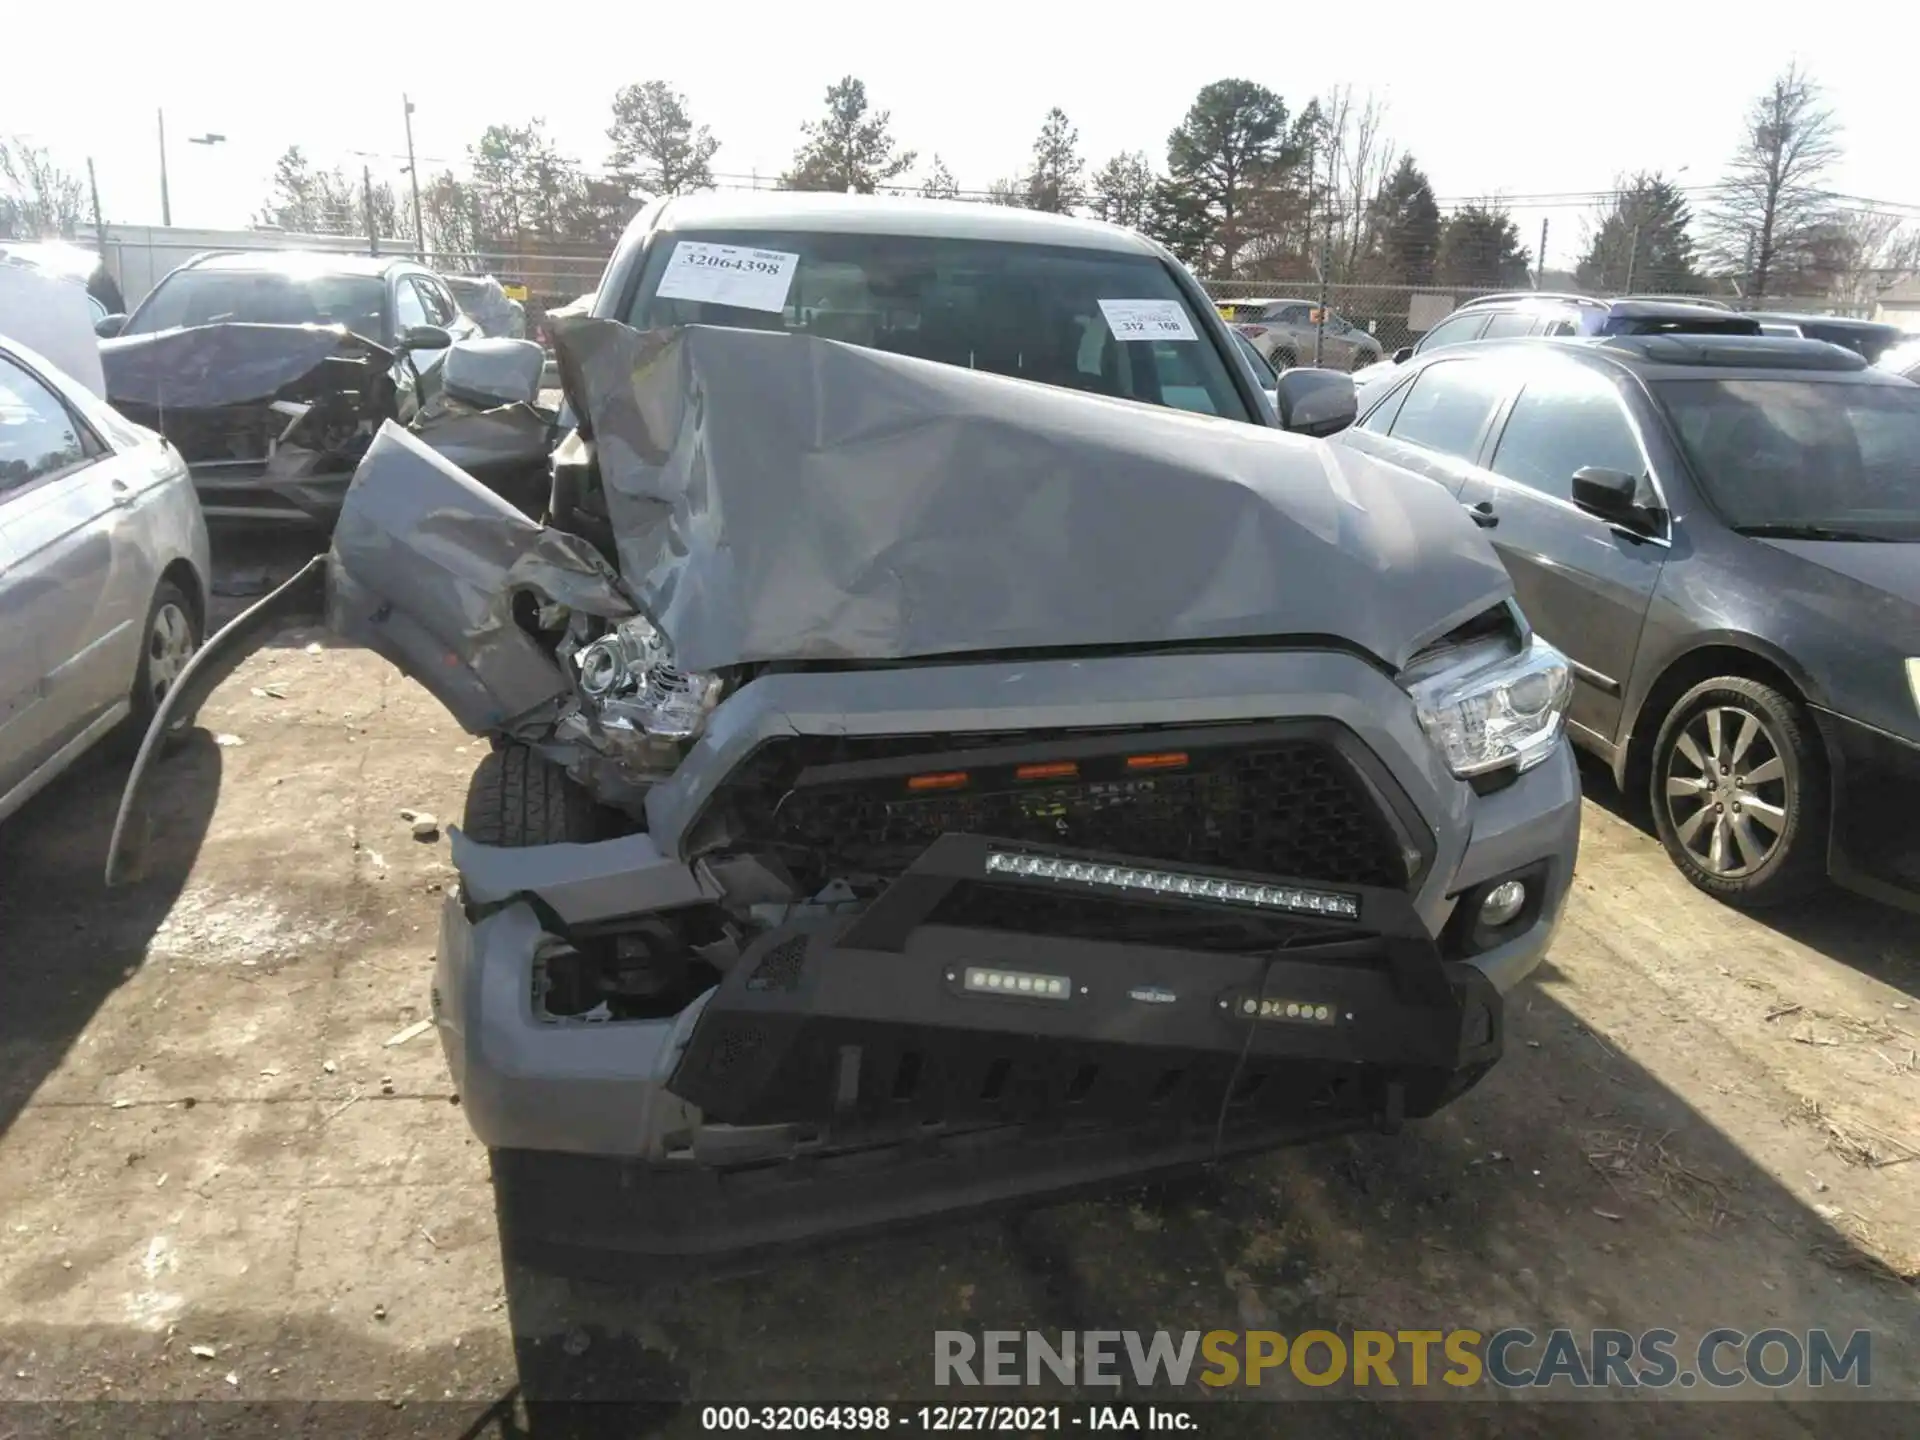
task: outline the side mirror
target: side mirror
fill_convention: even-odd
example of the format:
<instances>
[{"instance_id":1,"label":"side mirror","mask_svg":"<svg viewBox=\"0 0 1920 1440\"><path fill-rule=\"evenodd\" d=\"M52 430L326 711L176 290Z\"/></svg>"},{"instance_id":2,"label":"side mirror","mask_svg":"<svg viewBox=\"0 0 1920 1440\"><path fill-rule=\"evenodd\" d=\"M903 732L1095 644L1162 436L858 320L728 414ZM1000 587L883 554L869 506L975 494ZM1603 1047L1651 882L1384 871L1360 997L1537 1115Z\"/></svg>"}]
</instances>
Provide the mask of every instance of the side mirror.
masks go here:
<instances>
[{"instance_id":1,"label":"side mirror","mask_svg":"<svg viewBox=\"0 0 1920 1440\"><path fill-rule=\"evenodd\" d=\"M1584 467L1573 474L1571 481L1571 499L1578 508L1604 521L1639 530L1651 530L1656 516L1651 489L1644 477L1599 467Z\"/></svg>"},{"instance_id":2,"label":"side mirror","mask_svg":"<svg viewBox=\"0 0 1920 1440\"><path fill-rule=\"evenodd\" d=\"M124 312L103 316L94 323L94 332L98 338L114 338L121 335L129 318Z\"/></svg>"},{"instance_id":3,"label":"side mirror","mask_svg":"<svg viewBox=\"0 0 1920 1440\"><path fill-rule=\"evenodd\" d=\"M1414 353L1413 346L1404 346L1395 350L1392 355L1392 362L1397 365L1402 364L1411 359Z\"/></svg>"},{"instance_id":4,"label":"side mirror","mask_svg":"<svg viewBox=\"0 0 1920 1440\"><path fill-rule=\"evenodd\" d=\"M1311 368L1292 368L1279 375L1274 392L1275 407L1282 428L1294 433L1322 437L1334 434L1352 424L1357 415L1357 393L1351 378L1347 373Z\"/></svg>"},{"instance_id":5,"label":"side mirror","mask_svg":"<svg viewBox=\"0 0 1920 1440\"><path fill-rule=\"evenodd\" d=\"M407 328L399 338L399 348L404 351L446 349L454 343L451 333L445 328L434 325L415 325Z\"/></svg>"}]
</instances>

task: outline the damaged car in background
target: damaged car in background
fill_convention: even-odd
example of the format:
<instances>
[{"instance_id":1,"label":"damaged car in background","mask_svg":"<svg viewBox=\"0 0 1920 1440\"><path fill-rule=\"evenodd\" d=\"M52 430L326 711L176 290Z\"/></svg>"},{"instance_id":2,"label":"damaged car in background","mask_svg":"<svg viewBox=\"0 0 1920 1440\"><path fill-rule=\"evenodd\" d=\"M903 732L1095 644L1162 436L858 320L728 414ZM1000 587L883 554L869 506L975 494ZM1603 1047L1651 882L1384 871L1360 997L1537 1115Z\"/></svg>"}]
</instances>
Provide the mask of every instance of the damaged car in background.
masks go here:
<instances>
[{"instance_id":1,"label":"damaged car in background","mask_svg":"<svg viewBox=\"0 0 1920 1440\"><path fill-rule=\"evenodd\" d=\"M326 555L215 637L170 698L127 785L108 870L120 880L151 841L143 802L162 727L194 709L258 638L322 604L332 628L395 662L494 747L477 771L451 853L461 884L446 900L431 1005L468 1118L492 1152L504 1245L536 1266L597 1268L622 1252L651 1266L1116 1181L1433 1112L1478 1082L1502 1053L1504 995L1538 964L1558 923L1578 847L1578 784L1562 727L1571 681L1563 658L1532 635L1487 541L1443 490L1317 440L803 335L695 325L651 331L585 318L557 336L568 401L594 445L609 546L530 521L398 425L385 425L364 456Z\"/></svg>"},{"instance_id":2,"label":"damaged car in background","mask_svg":"<svg viewBox=\"0 0 1920 1440\"><path fill-rule=\"evenodd\" d=\"M185 458L209 518L301 522L331 527L355 468L383 422L395 419L458 451L474 473L524 505L544 504L546 456L557 436L552 413L537 411L540 348L528 341L479 338L479 327L459 309L439 277L409 261L276 252L201 256L167 276L131 315L102 322L101 356L109 400L127 417L164 435Z\"/></svg>"}]
</instances>

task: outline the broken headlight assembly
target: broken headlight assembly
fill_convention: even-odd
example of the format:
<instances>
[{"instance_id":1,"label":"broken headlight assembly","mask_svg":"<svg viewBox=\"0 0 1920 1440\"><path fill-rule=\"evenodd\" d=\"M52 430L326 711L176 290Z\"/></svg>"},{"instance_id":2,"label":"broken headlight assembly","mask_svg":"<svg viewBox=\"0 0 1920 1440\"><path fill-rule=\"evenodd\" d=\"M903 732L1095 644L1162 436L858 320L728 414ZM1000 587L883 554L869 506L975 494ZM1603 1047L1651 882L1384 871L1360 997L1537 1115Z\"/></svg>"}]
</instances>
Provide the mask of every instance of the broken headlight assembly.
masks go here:
<instances>
[{"instance_id":1,"label":"broken headlight assembly","mask_svg":"<svg viewBox=\"0 0 1920 1440\"><path fill-rule=\"evenodd\" d=\"M1462 644L1437 646L1400 678L1414 703L1418 722L1458 778L1474 777L1509 767L1519 774L1546 760L1560 736L1572 692L1571 669L1560 651L1523 628L1505 635L1488 635Z\"/></svg>"},{"instance_id":2,"label":"broken headlight assembly","mask_svg":"<svg viewBox=\"0 0 1920 1440\"><path fill-rule=\"evenodd\" d=\"M670 646L657 627L640 615L619 622L572 654L580 691L604 727L666 740L687 740L698 734L721 696L723 683L720 677L683 671L676 666Z\"/></svg>"}]
</instances>

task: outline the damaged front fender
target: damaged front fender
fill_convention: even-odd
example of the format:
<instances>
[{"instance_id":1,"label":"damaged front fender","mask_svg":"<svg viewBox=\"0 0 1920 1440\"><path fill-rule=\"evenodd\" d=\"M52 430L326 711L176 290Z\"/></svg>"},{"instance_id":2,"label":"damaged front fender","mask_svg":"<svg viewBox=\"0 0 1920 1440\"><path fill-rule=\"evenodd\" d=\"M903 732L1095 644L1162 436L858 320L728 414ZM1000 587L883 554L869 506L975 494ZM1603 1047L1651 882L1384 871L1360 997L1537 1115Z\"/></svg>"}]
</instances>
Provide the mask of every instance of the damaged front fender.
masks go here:
<instances>
[{"instance_id":1,"label":"damaged front fender","mask_svg":"<svg viewBox=\"0 0 1920 1440\"><path fill-rule=\"evenodd\" d=\"M551 629L571 613L618 623L637 613L608 564L583 540L537 525L405 429L388 421L376 436L357 471L328 552L209 639L170 692L142 744L123 796L107 863L109 886L129 877L149 824L142 804L150 772L170 732L180 727L266 638L292 624L325 621L336 633L379 654L429 689L470 734L547 739L576 692L551 643Z\"/></svg>"}]
</instances>

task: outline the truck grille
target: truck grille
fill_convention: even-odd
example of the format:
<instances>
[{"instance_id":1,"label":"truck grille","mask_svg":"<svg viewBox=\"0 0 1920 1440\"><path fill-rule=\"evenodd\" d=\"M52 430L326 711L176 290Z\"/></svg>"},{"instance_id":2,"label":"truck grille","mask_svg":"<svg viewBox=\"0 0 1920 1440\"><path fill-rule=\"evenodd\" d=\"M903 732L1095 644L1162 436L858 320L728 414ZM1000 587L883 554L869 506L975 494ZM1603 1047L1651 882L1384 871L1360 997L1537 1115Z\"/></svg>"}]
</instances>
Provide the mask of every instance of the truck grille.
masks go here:
<instances>
[{"instance_id":1,"label":"truck grille","mask_svg":"<svg viewBox=\"0 0 1920 1440\"><path fill-rule=\"evenodd\" d=\"M756 756L762 799L744 806L740 818L751 839L777 849L788 864L827 875L890 877L902 871L942 834L966 833L1020 843L1186 866L1357 885L1406 886L1413 861L1350 762L1325 740L1272 738L1236 744L1222 737L1182 746L1179 767L1145 774L1127 769L1128 753L1169 745L1168 737L1150 732L1049 746L1045 736L1022 736L1018 747L943 750L937 739L924 744L919 755L901 756L897 741L883 742L882 759L868 761L859 742L844 742L832 765L812 768ZM961 788L914 794L908 777L931 768L959 774L965 768ZM1034 756L1074 755L1072 779L1022 781L1019 772L1049 768Z\"/></svg>"}]
</instances>

